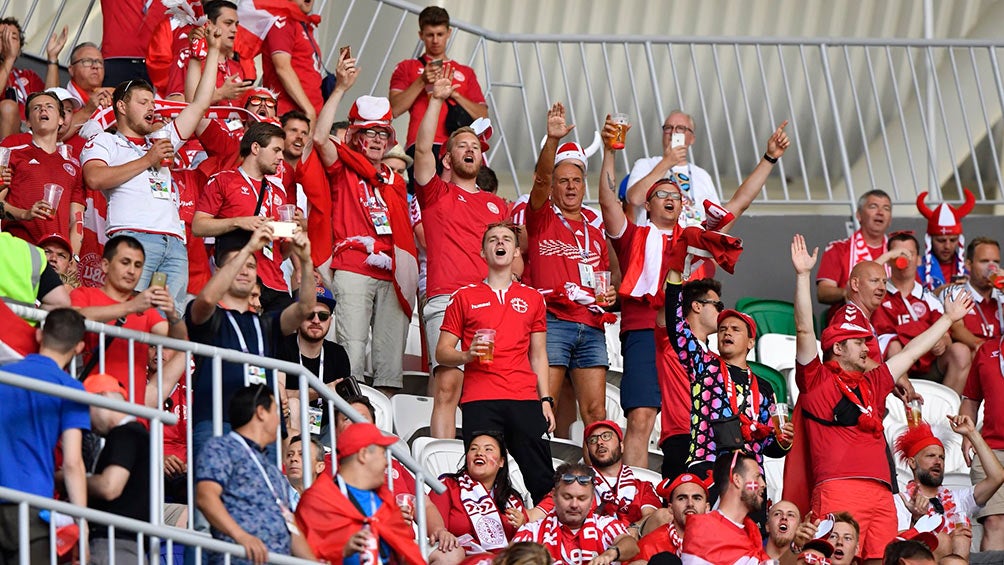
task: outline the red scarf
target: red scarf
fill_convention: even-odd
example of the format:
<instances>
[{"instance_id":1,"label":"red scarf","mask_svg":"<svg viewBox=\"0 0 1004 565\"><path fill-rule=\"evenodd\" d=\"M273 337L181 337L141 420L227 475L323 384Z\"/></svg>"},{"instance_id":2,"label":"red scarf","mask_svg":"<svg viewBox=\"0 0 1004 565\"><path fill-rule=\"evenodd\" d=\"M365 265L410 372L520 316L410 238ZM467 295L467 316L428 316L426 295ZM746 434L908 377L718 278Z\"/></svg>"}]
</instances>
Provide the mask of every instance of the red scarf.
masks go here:
<instances>
[{"instance_id":1,"label":"red scarf","mask_svg":"<svg viewBox=\"0 0 1004 565\"><path fill-rule=\"evenodd\" d=\"M747 372L749 383L749 395L746 410L742 410L734 382L724 359L718 356L732 413L740 418L741 426L741 432L746 443L762 440L772 433L772 427L758 422L757 414L761 400L757 378L748 367Z\"/></svg>"},{"instance_id":2,"label":"red scarf","mask_svg":"<svg viewBox=\"0 0 1004 565\"><path fill-rule=\"evenodd\" d=\"M425 561L414 539L414 530L404 520L391 492L382 484L377 493L383 503L373 516L365 517L340 489L328 473L322 473L315 480L311 487L304 492L296 510L297 524L317 559L336 564L343 563L342 551L351 536L367 525L378 540L387 543L396 555L398 562L413 565L424 565ZM375 555L372 562L379 563L379 556Z\"/></svg>"},{"instance_id":3,"label":"red scarf","mask_svg":"<svg viewBox=\"0 0 1004 565\"><path fill-rule=\"evenodd\" d=\"M409 209L403 180L383 164L380 171L361 154L342 144L338 146L338 157L344 166L361 180L378 189L387 206L388 218L392 232L393 249L387 250L392 260L393 281L401 307L410 316L417 300L418 270L417 251L408 213ZM315 265L321 266L328 262L334 248L334 229L331 211L335 192L326 180L319 158L312 152L310 158L298 167L298 177L303 168L303 188L311 207L321 213L308 214L308 235L311 240ZM312 160L316 161L316 165L307 165ZM315 221L309 221L315 216L321 216Z\"/></svg>"},{"instance_id":4,"label":"red scarf","mask_svg":"<svg viewBox=\"0 0 1004 565\"><path fill-rule=\"evenodd\" d=\"M594 515L590 515L576 534L572 534L570 530L559 522L553 511L544 518L535 541L545 547L550 555L557 561L562 561L569 565L583 565L607 549L604 545L602 532L600 532ZM573 557L578 555L582 557L578 561ZM570 556L569 561L563 558Z\"/></svg>"},{"instance_id":5,"label":"red scarf","mask_svg":"<svg viewBox=\"0 0 1004 565\"><path fill-rule=\"evenodd\" d=\"M849 371L844 369L833 359L824 364L834 375L835 383L841 393L861 411L857 426L863 431L877 437L882 435L883 431L882 419L877 414L873 403L871 387L864 374L857 371ZM854 392L855 387L859 391L860 399Z\"/></svg>"}]
</instances>

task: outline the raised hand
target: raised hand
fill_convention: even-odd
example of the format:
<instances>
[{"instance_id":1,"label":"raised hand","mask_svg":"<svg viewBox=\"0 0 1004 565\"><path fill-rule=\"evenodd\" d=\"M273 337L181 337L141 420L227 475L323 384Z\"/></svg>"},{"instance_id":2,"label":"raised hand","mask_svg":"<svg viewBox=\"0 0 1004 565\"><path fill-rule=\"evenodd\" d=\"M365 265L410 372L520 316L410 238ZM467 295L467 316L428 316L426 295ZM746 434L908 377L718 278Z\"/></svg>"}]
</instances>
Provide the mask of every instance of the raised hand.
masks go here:
<instances>
[{"instance_id":1,"label":"raised hand","mask_svg":"<svg viewBox=\"0 0 1004 565\"><path fill-rule=\"evenodd\" d=\"M208 49L215 49L219 50L221 48L223 39L223 33L218 27L211 23L207 23L204 27L205 37Z\"/></svg>"},{"instance_id":2,"label":"raised hand","mask_svg":"<svg viewBox=\"0 0 1004 565\"><path fill-rule=\"evenodd\" d=\"M795 234L791 246L791 256L793 265L797 274L804 274L809 273L816 264L818 252L818 247L814 249L811 255L808 253L804 238L801 234Z\"/></svg>"},{"instance_id":3,"label":"raised hand","mask_svg":"<svg viewBox=\"0 0 1004 565\"><path fill-rule=\"evenodd\" d=\"M336 84L343 85L346 91L352 87L358 78L359 69L356 65L356 59L351 57L349 50L343 50L340 54L335 70L336 78Z\"/></svg>"},{"instance_id":4,"label":"raised hand","mask_svg":"<svg viewBox=\"0 0 1004 565\"><path fill-rule=\"evenodd\" d=\"M776 159L781 157L790 145L790 141L784 130L788 124L788 120L785 120L772 134L768 141L766 154L772 158Z\"/></svg>"},{"instance_id":5,"label":"raised hand","mask_svg":"<svg viewBox=\"0 0 1004 565\"><path fill-rule=\"evenodd\" d=\"M564 107L560 102L556 102L549 110L547 116L547 136L554 139L560 139L566 136L575 128L575 124L570 125L566 123L566 112Z\"/></svg>"},{"instance_id":6,"label":"raised hand","mask_svg":"<svg viewBox=\"0 0 1004 565\"><path fill-rule=\"evenodd\" d=\"M56 61L58 58L60 53L65 46L68 35L68 27L64 26L61 31L52 35L47 42L46 51L47 57L49 61Z\"/></svg>"},{"instance_id":7,"label":"raised hand","mask_svg":"<svg viewBox=\"0 0 1004 565\"><path fill-rule=\"evenodd\" d=\"M663 158L667 160L671 163L670 167L686 164L688 156L687 151L687 145L680 145L675 147L667 146L664 150Z\"/></svg>"},{"instance_id":8,"label":"raised hand","mask_svg":"<svg viewBox=\"0 0 1004 565\"><path fill-rule=\"evenodd\" d=\"M444 101L452 96L457 87L453 85L452 78L452 70L448 75L444 73L444 75L440 76L433 84L432 97Z\"/></svg>"},{"instance_id":9,"label":"raised hand","mask_svg":"<svg viewBox=\"0 0 1004 565\"><path fill-rule=\"evenodd\" d=\"M953 323L962 319L973 306L974 302L970 293L965 291L956 293L953 297L950 293L946 293L944 304L945 314L951 319Z\"/></svg>"},{"instance_id":10,"label":"raised hand","mask_svg":"<svg viewBox=\"0 0 1004 565\"><path fill-rule=\"evenodd\" d=\"M948 415L947 417L953 430L957 433L964 436L968 436L975 432L975 424L969 416L965 415Z\"/></svg>"}]
</instances>

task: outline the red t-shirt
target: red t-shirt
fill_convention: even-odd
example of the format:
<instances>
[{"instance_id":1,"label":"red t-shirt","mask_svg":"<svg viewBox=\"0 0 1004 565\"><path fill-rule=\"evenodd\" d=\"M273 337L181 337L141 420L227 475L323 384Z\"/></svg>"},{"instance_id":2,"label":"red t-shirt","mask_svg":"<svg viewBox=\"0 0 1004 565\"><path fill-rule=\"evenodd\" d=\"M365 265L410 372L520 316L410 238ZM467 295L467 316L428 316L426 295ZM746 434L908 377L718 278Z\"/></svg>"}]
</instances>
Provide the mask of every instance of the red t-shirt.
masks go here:
<instances>
[{"instance_id":1,"label":"red t-shirt","mask_svg":"<svg viewBox=\"0 0 1004 565\"><path fill-rule=\"evenodd\" d=\"M997 450L1004 449L1004 407L1001 403L1004 399L1004 371L1002 371L1002 343L1000 339L993 339L984 342L975 354L963 392L963 397L978 402L986 402L984 409L984 420L981 434L991 448Z\"/></svg>"},{"instance_id":2,"label":"red t-shirt","mask_svg":"<svg viewBox=\"0 0 1004 565\"><path fill-rule=\"evenodd\" d=\"M974 307L963 317L963 322L966 328L977 337L983 339L993 339L1001 336L1002 310L1001 294L997 290L991 291L989 299L985 299L969 286L970 293L974 299Z\"/></svg>"},{"instance_id":3,"label":"red t-shirt","mask_svg":"<svg viewBox=\"0 0 1004 565\"><path fill-rule=\"evenodd\" d=\"M454 61L448 61L453 68L453 84L457 86L457 92L461 95L475 103L485 103L485 99L475 73L471 68ZM405 91L424 71L424 64L415 58L400 61L394 70L390 82L390 91ZM406 141L406 147L413 145L417 135L417 131L429 104L429 94L432 90L430 85L426 85L426 92L419 95L409 109L409 124ZM449 136L444 127L448 109L447 105L443 104L439 118L434 143L439 144L445 143Z\"/></svg>"},{"instance_id":4,"label":"red t-shirt","mask_svg":"<svg viewBox=\"0 0 1004 565\"><path fill-rule=\"evenodd\" d=\"M652 329L656 327L656 317L657 311L647 298L621 295L621 332L636 330ZM645 254L646 235L644 230L640 230L638 226L632 222L627 221L622 235L618 238L610 238L611 244L620 262L622 273L630 263L635 253ZM665 275L668 271L668 265L663 265L661 280L665 280ZM689 405L689 394L686 401ZM672 236L664 236L668 240Z\"/></svg>"},{"instance_id":5,"label":"red t-shirt","mask_svg":"<svg viewBox=\"0 0 1004 565\"><path fill-rule=\"evenodd\" d=\"M174 169L172 173L172 181L176 186L179 197L179 217L184 222L186 230L186 248L188 252L188 268L189 276L187 292L196 296L208 282L212 275L208 255L203 238L194 236L191 229L195 208L195 204L201 189L206 185L206 176L197 169L186 169L182 170Z\"/></svg>"},{"instance_id":6,"label":"red t-shirt","mask_svg":"<svg viewBox=\"0 0 1004 565\"><path fill-rule=\"evenodd\" d=\"M806 416L804 422L816 484L833 479L862 478L873 479L891 485L892 478L886 453L886 442L882 434L875 435L861 430L860 426L825 426ZM798 401L802 408L817 418L832 421L834 417L834 409L844 396L837 384L834 373L816 358L806 365L796 364L797 379L805 383ZM871 388L873 411L880 416L886 412L886 398L894 387L894 380L885 363L864 374Z\"/></svg>"},{"instance_id":7,"label":"red t-shirt","mask_svg":"<svg viewBox=\"0 0 1004 565\"><path fill-rule=\"evenodd\" d=\"M905 346L911 340L919 335L940 319L943 309L937 299L919 283L915 282L913 292L904 296L893 287L889 285L886 298L872 315L871 322L880 341L884 341L883 350L887 348L887 343L894 340ZM935 359L934 355L928 351L910 370L910 375L923 375L928 371Z\"/></svg>"},{"instance_id":8,"label":"red t-shirt","mask_svg":"<svg viewBox=\"0 0 1004 565\"><path fill-rule=\"evenodd\" d=\"M209 214L215 218L231 218L253 216L263 182L247 178L240 169L221 172L211 177L196 201L195 211ZM288 287L281 271L282 256L279 240L273 242L272 260L267 259L264 250L257 252L258 274L265 286L278 291L287 291ZM266 218L277 218L279 206L286 203L286 197L281 184L271 177L267 177L269 190L263 199L259 215Z\"/></svg>"},{"instance_id":9,"label":"red t-shirt","mask_svg":"<svg viewBox=\"0 0 1004 565\"><path fill-rule=\"evenodd\" d=\"M75 158L65 159L58 150L50 154L32 142L11 148L10 163L12 178L10 189L6 199L9 204L24 209L31 209L34 204L43 198L44 184L53 183L60 185L64 190L55 214L52 219L37 219L24 222L16 220L3 220L2 229L35 244L49 234L58 233L69 239L70 202L83 206L85 203L80 164Z\"/></svg>"},{"instance_id":10,"label":"red t-shirt","mask_svg":"<svg viewBox=\"0 0 1004 565\"><path fill-rule=\"evenodd\" d=\"M479 540L470 518L460 497L462 490L455 478L445 477L441 479L447 490L442 494L430 493L430 497L442 516L447 530L458 538L468 533L473 537L475 542ZM518 529L511 525L505 514L505 509L501 507L498 511L504 530L506 539L512 539ZM518 509L525 513L524 507L520 503Z\"/></svg>"},{"instance_id":11,"label":"red t-shirt","mask_svg":"<svg viewBox=\"0 0 1004 565\"><path fill-rule=\"evenodd\" d=\"M185 78L187 73L188 57L180 57L171 65L164 97L178 94L184 96L185 90ZM236 75L243 81L243 75L241 65L235 60L231 58L221 58L218 64L216 87L221 87L227 78ZM214 105L240 106L237 99L225 99L214 103Z\"/></svg>"},{"instance_id":12,"label":"red t-shirt","mask_svg":"<svg viewBox=\"0 0 1004 565\"><path fill-rule=\"evenodd\" d=\"M883 362L881 349L877 340L878 334L869 319L861 309L852 303L845 303L836 308L827 325L828 327L845 323L848 323L872 330L873 339L867 343L869 349L868 356L879 364Z\"/></svg>"},{"instance_id":13,"label":"red t-shirt","mask_svg":"<svg viewBox=\"0 0 1004 565\"><path fill-rule=\"evenodd\" d=\"M205 175L209 177L223 171L235 169L241 164L242 160L240 156L240 141L245 132L245 128L230 129L225 121L219 120L210 120L202 133L198 135L198 140L206 152L207 158L198 165L198 169Z\"/></svg>"},{"instance_id":14,"label":"red t-shirt","mask_svg":"<svg viewBox=\"0 0 1004 565\"><path fill-rule=\"evenodd\" d=\"M27 97L32 93L45 90L45 84L38 74L29 69L13 68L9 74L7 82L7 88L13 88L19 108L19 117L25 117L25 105L27 101Z\"/></svg>"},{"instance_id":15,"label":"red t-shirt","mask_svg":"<svg viewBox=\"0 0 1004 565\"><path fill-rule=\"evenodd\" d=\"M388 281L392 279L393 273L389 270L366 264L369 253L365 247L359 244L349 244L345 240L351 237L370 237L375 240L374 252L381 251L389 256L393 255L393 234L378 234L367 203L372 198L376 198L376 193L369 183L361 179L339 159L325 170L332 193L332 222L336 251L332 258L331 269L336 270L344 270L381 280ZM395 181L399 186L392 189L405 193L404 181L396 174ZM386 209L382 214L389 214Z\"/></svg>"},{"instance_id":16,"label":"red t-shirt","mask_svg":"<svg viewBox=\"0 0 1004 565\"><path fill-rule=\"evenodd\" d=\"M612 515L620 520L632 523L640 519L642 508L649 507L656 510L664 505L650 482L634 477L630 479L623 477L618 479L604 476L594 467L594 481L596 488L591 510L599 515ZM551 512L554 507L553 494L549 493L536 506L546 512ZM615 502L604 504L605 497ZM616 507L616 512L610 512Z\"/></svg>"},{"instance_id":17,"label":"red t-shirt","mask_svg":"<svg viewBox=\"0 0 1004 565\"><path fill-rule=\"evenodd\" d=\"M101 0L102 28L105 32L102 38L101 51L104 58L122 57L137 58L145 58L148 46L154 31L165 17L166 9L161 2L151 2L132 0Z\"/></svg>"},{"instance_id":18,"label":"red t-shirt","mask_svg":"<svg viewBox=\"0 0 1004 565\"><path fill-rule=\"evenodd\" d=\"M840 289L845 287L848 281L850 272L850 238L830 242L825 249L820 261L820 265L816 279L817 283L824 280L834 281ZM872 258L878 258L886 251L882 246L874 247L868 246Z\"/></svg>"},{"instance_id":19,"label":"red t-shirt","mask_svg":"<svg viewBox=\"0 0 1004 565\"><path fill-rule=\"evenodd\" d=\"M560 319L584 324L603 329L602 315L590 311L584 306L568 300L564 295L566 282L571 282L581 287L583 291L592 294L592 288L586 287L580 279L579 265L584 262L592 267L593 271L610 270L604 233L594 226L580 220L563 220L548 202L536 210L528 207L526 212L528 244L527 261L524 278L528 283L544 292L547 297L548 312ZM586 255L585 261L581 258L584 251Z\"/></svg>"},{"instance_id":20,"label":"red t-shirt","mask_svg":"<svg viewBox=\"0 0 1004 565\"><path fill-rule=\"evenodd\" d=\"M476 329L496 329L494 363L486 365L477 361L466 364L461 403L483 400L538 400L537 379L530 362L529 352L531 333L546 332L546 312L543 297L535 289L514 281L506 291L495 291L486 283L481 282L460 289L453 295L445 313L441 329L460 338L464 352L469 349Z\"/></svg>"},{"instance_id":21,"label":"red t-shirt","mask_svg":"<svg viewBox=\"0 0 1004 565\"><path fill-rule=\"evenodd\" d=\"M454 293L459 288L482 280L487 274L487 266L484 259L480 256L481 240L487 226L506 219L507 207L503 199L493 194L479 191L470 193L453 183L447 183L435 174L426 186L417 186L416 193L426 227L426 243L428 262L427 297Z\"/></svg>"},{"instance_id":22,"label":"red t-shirt","mask_svg":"<svg viewBox=\"0 0 1004 565\"><path fill-rule=\"evenodd\" d=\"M690 375L681 365L675 350L671 345L667 331L663 325L655 329L656 368L661 398L661 429L660 444L672 435L689 435L691 414Z\"/></svg>"},{"instance_id":23,"label":"red t-shirt","mask_svg":"<svg viewBox=\"0 0 1004 565\"><path fill-rule=\"evenodd\" d=\"M129 343L127 339L116 338L105 350L105 373L117 378L125 389L127 398L129 393ZM144 405L150 346L139 342L134 342L133 349L134 363L133 368L134 402ZM120 303L109 296L100 288L79 287L73 290L70 295L72 306L76 308L116 305ZM122 328L150 333L156 325L167 320L155 309L151 308L141 313L128 315ZM85 357L89 357L99 344L98 335L89 332L85 337ZM99 372L99 364L91 374Z\"/></svg>"},{"instance_id":24,"label":"red t-shirt","mask_svg":"<svg viewBox=\"0 0 1004 565\"><path fill-rule=\"evenodd\" d=\"M166 398L170 400L170 412L178 418L177 424L163 426L164 444L164 456L174 455L183 461L187 461L187 437L188 411L186 406L187 394L186 376L183 372L178 383Z\"/></svg>"},{"instance_id":25,"label":"red t-shirt","mask_svg":"<svg viewBox=\"0 0 1004 565\"><path fill-rule=\"evenodd\" d=\"M321 72L323 66L312 26L283 17L279 17L266 36L262 46L262 58L263 86L278 93L277 115L281 115L288 111L296 109L302 110L287 94L280 81L271 56L278 53L284 53L291 56L291 65L300 82L302 89L314 107L315 112L319 114L324 102L321 90L322 77Z\"/></svg>"}]
</instances>

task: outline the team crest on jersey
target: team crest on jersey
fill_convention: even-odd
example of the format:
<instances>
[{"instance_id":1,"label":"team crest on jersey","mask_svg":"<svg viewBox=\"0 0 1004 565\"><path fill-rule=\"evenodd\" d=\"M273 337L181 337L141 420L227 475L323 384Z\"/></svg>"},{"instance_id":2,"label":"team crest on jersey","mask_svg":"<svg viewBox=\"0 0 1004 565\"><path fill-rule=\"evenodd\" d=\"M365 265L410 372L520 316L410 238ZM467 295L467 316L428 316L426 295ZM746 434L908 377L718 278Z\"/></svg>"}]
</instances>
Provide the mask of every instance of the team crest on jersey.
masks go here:
<instances>
[{"instance_id":1,"label":"team crest on jersey","mask_svg":"<svg viewBox=\"0 0 1004 565\"><path fill-rule=\"evenodd\" d=\"M497 206L494 202L489 202L488 204L487 202L487 207L490 212L494 214L498 214L499 210Z\"/></svg>"},{"instance_id":2,"label":"team crest on jersey","mask_svg":"<svg viewBox=\"0 0 1004 565\"><path fill-rule=\"evenodd\" d=\"M70 175L74 177L76 176L76 171L74 167L70 164L68 163L64 163L63 166L64 170Z\"/></svg>"},{"instance_id":3,"label":"team crest on jersey","mask_svg":"<svg viewBox=\"0 0 1004 565\"><path fill-rule=\"evenodd\" d=\"M515 297L510 300L510 304L513 309L518 313L522 314L527 312L528 308L527 302L521 298Z\"/></svg>"},{"instance_id":4,"label":"team crest on jersey","mask_svg":"<svg viewBox=\"0 0 1004 565\"><path fill-rule=\"evenodd\" d=\"M928 309L927 305L923 302L915 302L911 304L913 312L917 318L922 318L928 313Z\"/></svg>"}]
</instances>

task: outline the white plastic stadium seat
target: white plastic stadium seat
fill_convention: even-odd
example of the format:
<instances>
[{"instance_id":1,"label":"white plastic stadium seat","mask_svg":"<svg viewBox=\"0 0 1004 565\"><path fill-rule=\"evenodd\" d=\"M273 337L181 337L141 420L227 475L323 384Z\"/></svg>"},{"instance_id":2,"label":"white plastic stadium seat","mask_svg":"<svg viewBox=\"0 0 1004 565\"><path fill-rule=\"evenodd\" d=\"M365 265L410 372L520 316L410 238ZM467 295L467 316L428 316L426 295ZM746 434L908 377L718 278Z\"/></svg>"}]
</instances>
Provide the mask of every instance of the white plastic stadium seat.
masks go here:
<instances>
[{"instance_id":1,"label":"white plastic stadium seat","mask_svg":"<svg viewBox=\"0 0 1004 565\"><path fill-rule=\"evenodd\" d=\"M756 345L757 361L782 372L795 367L796 337L790 335L770 333L760 336Z\"/></svg>"},{"instance_id":2,"label":"white plastic stadium seat","mask_svg":"<svg viewBox=\"0 0 1004 565\"><path fill-rule=\"evenodd\" d=\"M661 413L656 415L652 433L649 440L649 449L654 449L658 451L660 450L659 445L659 440L661 436L662 428L662 422Z\"/></svg>"},{"instance_id":3,"label":"white plastic stadium seat","mask_svg":"<svg viewBox=\"0 0 1004 565\"><path fill-rule=\"evenodd\" d=\"M411 441L416 432L430 425L433 406L433 399L429 397L404 394L396 394L391 399L391 404L393 411L394 433L406 441ZM456 424L458 428L462 425L462 416L459 407L456 411Z\"/></svg>"},{"instance_id":4,"label":"white plastic stadium seat","mask_svg":"<svg viewBox=\"0 0 1004 565\"><path fill-rule=\"evenodd\" d=\"M605 325L605 338L607 347L609 366L608 370L623 374L623 358L621 354L620 331L620 314L617 314L617 322Z\"/></svg>"},{"instance_id":5,"label":"white plastic stadium seat","mask_svg":"<svg viewBox=\"0 0 1004 565\"><path fill-rule=\"evenodd\" d=\"M374 408L375 425L383 431L387 433L393 433L393 411L390 399L380 391L364 384L360 383L361 392L369 399Z\"/></svg>"},{"instance_id":6,"label":"white plastic stadium seat","mask_svg":"<svg viewBox=\"0 0 1004 565\"><path fill-rule=\"evenodd\" d=\"M626 428L627 421L620 403L620 389L610 383L606 383L605 403L606 415L606 419L611 420L619 424L622 428Z\"/></svg>"},{"instance_id":7,"label":"white plastic stadium seat","mask_svg":"<svg viewBox=\"0 0 1004 565\"><path fill-rule=\"evenodd\" d=\"M452 439L440 439L425 437L420 437L415 439L412 445L412 453L416 460L436 477L449 473L453 473L462 467L466 451L462 440ZM521 471L510 454L507 459L512 486L519 492L525 503L527 503L526 489Z\"/></svg>"},{"instance_id":8,"label":"white plastic stadium seat","mask_svg":"<svg viewBox=\"0 0 1004 565\"><path fill-rule=\"evenodd\" d=\"M406 342L405 353L407 355L412 355L418 357L422 357L422 334L417 311L412 316L408 331Z\"/></svg>"},{"instance_id":9,"label":"white plastic stadium seat","mask_svg":"<svg viewBox=\"0 0 1004 565\"><path fill-rule=\"evenodd\" d=\"M946 422L946 415L958 415L961 403L960 397L953 389L935 382L922 380L912 380L915 391L924 398L922 413L927 422L933 424Z\"/></svg>"},{"instance_id":10,"label":"white plastic stadium seat","mask_svg":"<svg viewBox=\"0 0 1004 565\"><path fill-rule=\"evenodd\" d=\"M633 466L630 466L631 470L638 479L643 480L650 483L654 490L662 480L661 473L645 468Z\"/></svg>"}]
</instances>

